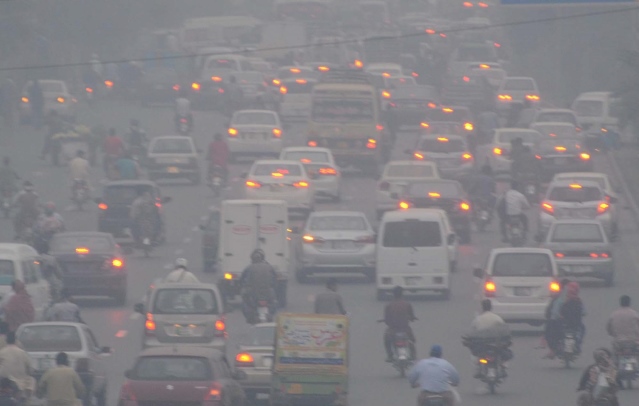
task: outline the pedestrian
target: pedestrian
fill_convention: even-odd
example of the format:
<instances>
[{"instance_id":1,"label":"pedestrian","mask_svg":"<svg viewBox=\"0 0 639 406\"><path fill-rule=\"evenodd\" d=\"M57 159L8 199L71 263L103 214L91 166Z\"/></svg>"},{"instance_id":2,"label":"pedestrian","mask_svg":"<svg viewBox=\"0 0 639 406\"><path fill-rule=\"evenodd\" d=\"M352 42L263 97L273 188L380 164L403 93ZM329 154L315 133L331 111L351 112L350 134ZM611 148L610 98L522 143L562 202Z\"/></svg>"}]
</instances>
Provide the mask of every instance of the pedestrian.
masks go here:
<instances>
[{"instance_id":1,"label":"pedestrian","mask_svg":"<svg viewBox=\"0 0 639 406\"><path fill-rule=\"evenodd\" d=\"M29 294L27 293L25 284L20 280L15 280L14 287L15 292L11 297L5 307L5 320L7 323L10 332L15 332L19 326L25 323L33 322L35 318L35 312L32 300Z\"/></svg>"},{"instance_id":2,"label":"pedestrian","mask_svg":"<svg viewBox=\"0 0 639 406\"><path fill-rule=\"evenodd\" d=\"M326 284L326 291L319 294L315 297L314 310L315 314L339 314L346 315L341 296L337 291L337 280L334 278L330 278Z\"/></svg>"},{"instance_id":3,"label":"pedestrian","mask_svg":"<svg viewBox=\"0 0 639 406\"><path fill-rule=\"evenodd\" d=\"M45 397L48 406L77 406L78 401L83 398L85 392L85 388L77 372L69 366L68 356L65 352L61 352L56 355L56 367L51 369L47 370L40 380L38 384L36 393L39 398Z\"/></svg>"},{"instance_id":4,"label":"pedestrian","mask_svg":"<svg viewBox=\"0 0 639 406\"><path fill-rule=\"evenodd\" d=\"M26 399L30 398L35 388L35 379L32 377L33 371L29 354L16 344L16 336L14 332L9 332L6 336L7 345L0 350L0 378L9 378L13 380L21 391L20 398Z\"/></svg>"}]
</instances>

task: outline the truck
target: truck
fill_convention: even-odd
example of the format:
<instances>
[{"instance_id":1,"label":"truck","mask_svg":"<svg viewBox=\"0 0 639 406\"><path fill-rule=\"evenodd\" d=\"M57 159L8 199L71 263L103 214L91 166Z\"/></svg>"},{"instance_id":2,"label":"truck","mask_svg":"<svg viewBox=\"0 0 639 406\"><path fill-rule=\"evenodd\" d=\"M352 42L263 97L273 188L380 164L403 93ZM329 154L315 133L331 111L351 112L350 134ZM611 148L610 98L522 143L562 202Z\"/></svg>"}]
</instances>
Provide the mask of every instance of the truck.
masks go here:
<instances>
[{"instance_id":1,"label":"truck","mask_svg":"<svg viewBox=\"0 0 639 406\"><path fill-rule=\"evenodd\" d=\"M349 354L349 320L347 316L336 315L280 313L276 319L276 326L274 358L271 380L270 405L277 406L307 404L311 401L328 406L347 406Z\"/></svg>"},{"instance_id":2,"label":"truck","mask_svg":"<svg viewBox=\"0 0 639 406\"><path fill-rule=\"evenodd\" d=\"M290 270L290 261L288 215L287 205L285 201L277 200L226 200L222 202L220 214L220 236L218 252L217 265L221 275L218 285L222 295L227 304L240 296L241 288L239 281L243 270L250 265L250 254L256 249L262 249L265 254L266 261L274 267L278 276L278 283L276 289L277 303L282 307L286 306L287 300L287 287Z\"/></svg>"}]
</instances>

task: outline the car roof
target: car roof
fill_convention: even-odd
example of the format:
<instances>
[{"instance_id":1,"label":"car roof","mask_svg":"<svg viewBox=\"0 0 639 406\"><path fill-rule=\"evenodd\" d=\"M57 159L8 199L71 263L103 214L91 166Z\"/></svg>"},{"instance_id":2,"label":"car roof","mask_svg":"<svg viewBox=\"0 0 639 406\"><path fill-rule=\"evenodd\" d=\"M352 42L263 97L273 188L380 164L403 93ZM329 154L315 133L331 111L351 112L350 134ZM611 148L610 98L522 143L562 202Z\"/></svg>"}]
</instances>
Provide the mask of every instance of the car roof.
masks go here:
<instances>
[{"instance_id":1,"label":"car roof","mask_svg":"<svg viewBox=\"0 0 639 406\"><path fill-rule=\"evenodd\" d=\"M84 327L90 328L89 326L83 323L74 322L52 321L37 321L39 322L24 323L20 325L20 328L28 327L47 326L66 326L79 328Z\"/></svg>"},{"instance_id":2,"label":"car roof","mask_svg":"<svg viewBox=\"0 0 639 406\"><path fill-rule=\"evenodd\" d=\"M569 109L565 109L554 108L550 109L542 109L538 110L537 114L550 113L568 113L575 114L573 110Z\"/></svg>"},{"instance_id":3,"label":"car roof","mask_svg":"<svg viewBox=\"0 0 639 406\"><path fill-rule=\"evenodd\" d=\"M316 211L311 213L310 215L311 217L334 216L353 216L366 217L365 213L358 211L342 211L334 210L332 211Z\"/></svg>"},{"instance_id":4,"label":"car roof","mask_svg":"<svg viewBox=\"0 0 639 406\"><path fill-rule=\"evenodd\" d=\"M180 356L203 357L210 359L221 359L225 357L220 351L212 348L188 346L173 345L175 346L164 346L145 349L139 353L138 357L157 356Z\"/></svg>"},{"instance_id":5,"label":"car roof","mask_svg":"<svg viewBox=\"0 0 639 406\"><path fill-rule=\"evenodd\" d=\"M0 243L0 258L5 258L9 257L9 256L13 258L18 257L23 254L26 254L36 256L39 254L34 248L30 246L25 244L15 243Z\"/></svg>"},{"instance_id":6,"label":"car roof","mask_svg":"<svg viewBox=\"0 0 639 406\"><path fill-rule=\"evenodd\" d=\"M536 122L531 124L531 129L533 129L533 127L546 127L555 126L566 127L570 127L574 129L574 124L566 122Z\"/></svg>"},{"instance_id":7,"label":"car roof","mask_svg":"<svg viewBox=\"0 0 639 406\"><path fill-rule=\"evenodd\" d=\"M420 136L419 141L426 139L431 139L446 138L454 140L461 140L465 142L466 141L466 137L454 134L424 134Z\"/></svg>"},{"instance_id":8,"label":"car roof","mask_svg":"<svg viewBox=\"0 0 639 406\"><path fill-rule=\"evenodd\" d=\"M262 164L291 164L303 166L300 161L296 160L278 160L272 159L274 160L258 160L254 161L253 166L256 166Z\"/></svg>"},{"instance_id":9,"label":"car roof","mask_svg":"<svg viewBox=\"0 0 639 406\"><path fill-rule=\"evenodd\" d=\"M575 100L575 101L586 100L594 100L601 101L610 98L612 94L611 92L600 91L598 92L586 92L579 94Z\"/></svg>"},{"instance_id":10,"label":"car roof","mask_svg":"<svg viewBox=\"0 0 639 406\"><path fill-rule=\"evenodd\" d=\"M585 177L594 178L598 178L609 179L608 175L604 173L598 172L561 172L563 173L558 173L554 175L553 179L555 179L555 181L559 181L560 178L564 178L561 180L568 180L568 178L587 178Z\"/></svg>"},{"instance_id":11,"label":"car roof","mask_svg":"<svg viewBox=\"0 0 639 406\"><path fill-rule=\"evenodd\" d=\"M434 220L439 221L446 215L445 211L441 209L429 208L412 208L407 210L401 210L389 211L384 213L382 222L388 221L399 220L404 220L408 218L417 218L429 220Z\"/></svg>"}]
</instances>

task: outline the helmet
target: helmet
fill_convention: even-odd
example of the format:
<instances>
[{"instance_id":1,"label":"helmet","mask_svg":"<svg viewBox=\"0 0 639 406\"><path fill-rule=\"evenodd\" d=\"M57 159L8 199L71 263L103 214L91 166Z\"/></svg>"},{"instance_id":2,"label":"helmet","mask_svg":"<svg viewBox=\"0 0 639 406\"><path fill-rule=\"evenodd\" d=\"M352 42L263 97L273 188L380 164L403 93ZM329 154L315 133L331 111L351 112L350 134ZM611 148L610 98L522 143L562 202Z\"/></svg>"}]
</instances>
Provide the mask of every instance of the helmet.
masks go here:
<instances>
[{"instance_id":1,"label":"helmet","mask_svg":"<svg viewBox=\"0 0 639 406\"><path fill-rule=\"evenodd\" d=\"M188 261L184 258L177 258L175 262L175 267L178 268L182 268L186 269L188 265Z\"/></svg>"},{"instance_id":2,"label":"helmet","mask_svg":"<svg viewBox=\"0 0 639 406\"><path fill-rule=\"evenodd\" d=\"M54 213L56 209L55 203L51 201L50 201L44 204L44 211L49 214Z\"/></svg>"},{"instance_id":3,"label":"helmet","mask_svg":"<svg viewBox=\"0 0 639 406\"><path fill-rule=\"evenodd\" d=\"M251 261L254 262L260 262L264 260L265 258L265 254L263 250L261 249L255 249L251 254Z\"/></svg>"}]
</instances>

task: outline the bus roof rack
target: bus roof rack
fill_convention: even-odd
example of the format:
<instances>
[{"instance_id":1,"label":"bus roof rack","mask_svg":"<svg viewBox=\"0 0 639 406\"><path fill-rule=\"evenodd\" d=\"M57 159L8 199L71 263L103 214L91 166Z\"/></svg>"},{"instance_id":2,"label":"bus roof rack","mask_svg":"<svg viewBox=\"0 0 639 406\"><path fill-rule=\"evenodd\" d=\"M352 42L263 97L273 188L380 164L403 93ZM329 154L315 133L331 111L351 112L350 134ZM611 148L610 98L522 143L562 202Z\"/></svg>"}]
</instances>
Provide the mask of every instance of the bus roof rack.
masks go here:
<instances>
[{"instance_id":1,"label":"bus roof rack","mask_svg":"<svg viewBox=\"0 0 639 406\"><path fill-rule=\"evenodd\" d=\"M338 83L361 84L372 84L368 74L364 72L356 70L350 69L332 69L328 72L324 73L321 77L319 83Z\"/></svg>"}]
</instances>

